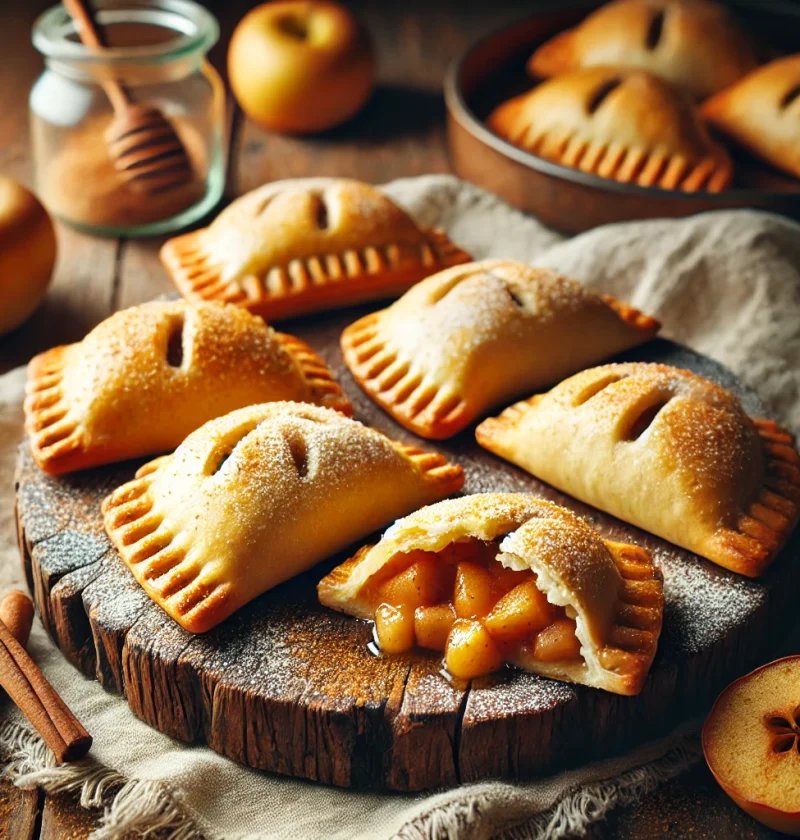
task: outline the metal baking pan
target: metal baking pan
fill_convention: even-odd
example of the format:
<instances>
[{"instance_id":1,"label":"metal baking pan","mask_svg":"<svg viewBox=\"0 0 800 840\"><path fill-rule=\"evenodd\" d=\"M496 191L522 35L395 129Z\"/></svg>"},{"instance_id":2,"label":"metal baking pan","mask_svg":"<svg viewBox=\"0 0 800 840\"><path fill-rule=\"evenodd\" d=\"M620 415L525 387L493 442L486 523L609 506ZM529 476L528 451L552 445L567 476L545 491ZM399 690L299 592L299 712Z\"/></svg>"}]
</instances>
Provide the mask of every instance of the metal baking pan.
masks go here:
<instances>
[{"instance_id":1,"label":"metal baking pan","mask_svg":"<svg viewBox=\"0 0 800 840\"><path fill-rule=\"evenodd\" d=\"M525 62L535 47L556 33L577 24L600 3L550 3L537 16L490 34L473 45L450 67L445 82L445 96L448 115L448 143L453 167L460 176L489 190L556 229L570 234L615 221L660 217L679 217L721 208L757 208L800 219L800 182L729 146L737 170L732 188L719 193L686 193L619 183L545 160L512 145L491 132L483 121L497 104L533 86L533 80L525 74ZM739 0L728 4L768 52L787 53L800 51L800 4L792 2L763 2Z\"/></svg>"}]
</instances>

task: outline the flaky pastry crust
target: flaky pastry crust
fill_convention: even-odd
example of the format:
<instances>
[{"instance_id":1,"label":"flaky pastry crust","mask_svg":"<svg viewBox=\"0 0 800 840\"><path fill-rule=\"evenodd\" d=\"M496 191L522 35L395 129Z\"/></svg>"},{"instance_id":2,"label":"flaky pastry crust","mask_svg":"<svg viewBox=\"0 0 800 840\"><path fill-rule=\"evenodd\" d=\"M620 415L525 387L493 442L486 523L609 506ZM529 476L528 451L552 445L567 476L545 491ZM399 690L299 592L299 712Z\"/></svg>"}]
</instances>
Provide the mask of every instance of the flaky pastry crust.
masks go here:
<instances>
[{"instance_id":1,"label":"flaky pastry crust","mask_svg":"<svg viewBox=\"0 0 800 840\"><path fill-rule=\"evenodd\" d=\"M722 91L703 104L702 113L709 123L760 158L800 179L800 54L776 60L754 71L728 89Z\"/></svg>"},{"instance_id":2,"label":"flaky pastry crust","mask_svg":"<svg viewBox=\"0 0 800 840\"><path fill-rule=\"evenodd\" d=\"M209 227L170 239L162 248L161 258L181 294L188 299L227 302L242 306L270 320L349 305L359 301L398 295L422 278L445 267L468 261L469 255L449 241L442 231L421 226L378 189L358 181L330 178L311 178L281 181L261 186L230 204Z\"/></svg>"},{"instance_id":3,"label":"flaky pastry crust","mask_svg":"<svg viewBox=\"0 0 800 840\"><path fill-rule=\"evenodd\" d=\"M275 332L259 318L234 306L176 301L148 303L117 312L90 332L80 343L54 348L34 358L29 365L25 404L25 423L35 461L46 473L59 474L174 449L187 435L212 418L252 403L289 399L317 403L351 415L352 406L323 361L300 339Z\"/></svg>"},{"instance_id":4,"label":"flaky pastry crust","mask_svg":"<svg viewBox=\"0 0 800 840\"><path fill-rule=\"evenodd\" d=\"M620 694L638 694L654 657L662 623L663 603L662 577L647 549L606 540L575 515L558 505L524 494L499 493L473 495L428 506L395 522L376 545L367 547L326 576L317 587L320 600L326 606L362 618L371 619L373 610L362 594L373 576L399 555L416 551L439 552L449 545L470 538L488 541L500 540L497 559L505 568L533 570L538 588L546 594L549 602L564 608L576 623L576 634L581 644L581 660L548 663L535 659L524 645L511 663L540 675L600 688Z\"/></svg>"},{"instance_id":5,"label":"flaky pastry crust","mask_svg":"<svg viewBox=\"0 0 800 840\"><path fill-rule=\"evenodd\" d=\"M578 26L557 35L538 48L529 60L528 69L532 75L546 78L581 68L600 65L637 68L647 71L682 89L698 99L703 99L734 83L757 66L757 59L750 40L722 4L705 0L619 0L606 4L591 14Z\"/></svg>"},{"instance_id":6,"label":"flaky pastry crust","mask_svg":"<svg viewBox=\"0 0 800 840\"><path fill-rule=\"evenodd\" d=\"M417 284L390 307L360 319L343 331L341 342L345 361L358 384L401 424L424 438L444 438L455 434L492 407L560 380L565 376L646 341L655 335L661 325L654 319L610 297L604 297L557 273L509 260L487 260L447 269Z\"/></svg>"},{"instance_id":7,"label":"flaky pastry crust","mask_svg":"<svg viewBox=\"0 0 800 840\"><path fill-rule=\"evenodd\" d=\"M701 191L718 192L726 188L732 180L732 164L727 152L710 138L691 102L659 79L643 71L623 68L594 67L566 73L498 106L487 120L489 127L505 140L533 154L582 171L628 184L689 192Z\"/></svg>"},{"instance_id":8,"label":"flaky pastry crust","mask_svg":"<svg viewBox=\"0 0 800 840\"><path fill-rule=\"evenodd\" d=\"M332 410L294 402L277 402L247 407L210 421L188 437L172 455L164 456L142 467L134 478L105 499L102 506L107 534L145 592L186 630L196 633L207 631L254 598L409 511L460 490L464 472L438 455L394 442L375 431Z\"/></svg>"},{"instance_id":9,"label":"flaky pastry crust","mask_svg":"<svg viewBox=\"0 0 800 840\"><path fill-rule=\"evenodd\" d=\"M797 521L800 498L800 458L790 435L773 422L748 418L737 398L725 389L693 373L659 364L630 363L601 366L572 376L547 393L515 405L478 426L476 434L479 444L567 493L736 572L753 577L762 573L777 555Z\"/></svg>"}]
</instances>

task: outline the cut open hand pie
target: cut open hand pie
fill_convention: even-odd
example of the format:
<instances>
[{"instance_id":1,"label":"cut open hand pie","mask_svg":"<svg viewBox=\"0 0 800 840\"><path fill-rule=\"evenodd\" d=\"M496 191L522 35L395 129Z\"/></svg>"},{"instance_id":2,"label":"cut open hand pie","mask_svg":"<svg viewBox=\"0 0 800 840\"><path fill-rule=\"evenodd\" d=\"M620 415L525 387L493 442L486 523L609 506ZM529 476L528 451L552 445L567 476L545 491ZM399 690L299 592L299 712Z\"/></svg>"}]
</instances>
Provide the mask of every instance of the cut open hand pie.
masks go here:
<instances>
[{"instance_id":1,"label":"cut open hand pie","mask_svg":"<svg viewBox=\"0 0 800 840\"><path fill-rule=\"evenodd\" d=\"M656 364L627 363L599 367L577 374L545 394L516 405L477 426L478 443L566 493L700 555L721 566L749 576L758 576L773 561L796 523L800 496L800 460L790 435L771 421L753 420L745 414L737 398L723 388L691 372Z\"/></svg>"},{"instance_id":2,"label":"cut open hand pie","mask_svg":"<svg viewBox=\"0 0 800 840\"><path fill-rule=\"evenodd\" d=\"M357 181L329 178L311 178L276 182L257 189L234 201L209 227L171 239L162 247L161 258L182 295L190 299L213 300L241 305L270 320L349 305L355 302L400 294L422 278L445 267L468 261L470 256L450 242L442 231L421 226L376 188Z\"/></svg>"},{"instance_id":3,"label":"cut open hand pie","mask_svg":"<svg viewBox=\"0 0 800 840\"><path fill-rule=\"evenodd\" d=\"M776 60L756 70L731 87L711 98L702 107L703 116L716 128L765 161L795 176L800 178L800 54Z\"/></svg>"},{"instance_id":4,"label":"cut open hand pie","mask_svg":"<svg viewBox=\"0 0 800 840\"><path fill-rule=\"evenodd\" d=\"M279 402L247 407L210 421L188 437L175 452L141 467L135 479L116 490L102 503L106 531L128 567L150 597L189 632L203 632L215 626L247 602L411 510L456 492L463 485L463 471L438 455L394 442L377 432L328 409L301 403Z\"/></svg>"},{"instance_id":5,"label":"cut open hand pie","mask_svg":"<svg viewBox=\"0 0 800 840\"><path fill-rule=\"evenodd\" d=\"M555 382L572 373L646 341L660 329L657 321L610 297L604 297L552 271L509 260L488 260L447 269L419 283L389 308L364 317L347 328L341 337L344 359L356 380L377 403L407 428L426 438L444 438L455 434L492 407Z\"/></svg>"},{"instance_id":6,"label":"cut open hand pie","mask_svg":"<svg viewBox=\"0 0 800 840\"><path fill-rule=\"evenodd\" d=\"M26 428L36 463L47 473L57 474L174 449L188 434L210 419L249 404L288 399L313 402L351 415L352 407L323 361L301 340L275 332L259 318L237 307L176 301L148 303L118 312L92 330L80 343L53 348L30 361L25 406Z\"/></svg>"},{"instance_id":7,"label":"cut open hand pie","mask_svg":"<svg viewBox=\"0 0 800 840\"><path fill-rule=\"evenodd\" d=\"M417 646L444 652L445 666L454 677L468 679L499 669L504 662L543 675L628 695L640 692L655 653L663 612L662 578L647 549L606 540L569 510L526 494L478 494L432 505L395 522L376 545L364 548L324 578L317 587L322 604L375 623L376 636L382 651L395 654Z\"/></svg>"},{"instance_id":8,"label":"cut open hand pie","mask_svg":"<svg viewBox=\"0 0 800 840\"><path fill-rule=\"evenodd\" d=\"M647 71L688 92L698 99L702 99L732 84L757 66L757 59L749 38L738 26L723 4L706 0L616 0L597 9L575 28L559 34L538 48L530 58L528 69L532 75L546 78L577 69L600 65L637 68Z\"/></svg>"},{"instance_id":9,"label":"cut open hand pie","mask_svg":"<svg viewBox=\"0 0 800 840\"><path fill-rule=\"evenodd\" d=\"M620 68L594 67L568 73L545 82L537 87L498 106L487 120L489 127L505 140L527 151L557 163L620 182L669 190L718 192L726 188L732 180L732 164L725 150L711 140L692 103L659 79L643 71Z\"/></svg>"}]
</instances>

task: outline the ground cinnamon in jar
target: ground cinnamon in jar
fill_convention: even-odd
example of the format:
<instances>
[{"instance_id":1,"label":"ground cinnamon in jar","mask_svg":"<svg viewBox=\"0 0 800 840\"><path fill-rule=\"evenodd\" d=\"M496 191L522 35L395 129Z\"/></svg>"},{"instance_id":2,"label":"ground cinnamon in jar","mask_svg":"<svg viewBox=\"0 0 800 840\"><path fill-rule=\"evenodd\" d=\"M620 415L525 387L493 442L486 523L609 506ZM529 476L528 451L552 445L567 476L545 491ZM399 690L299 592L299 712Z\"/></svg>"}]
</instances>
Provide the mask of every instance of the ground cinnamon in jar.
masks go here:
<instances>
[{"instance_id":1,"label":"ground cinnamon in jar","mask_svg":"<svg viewBox=\"0 0 800 840\"><path fill-rule=\"evenodd\" d=\"M66 135L63 145L42 170L38 179L41 198L50 211L63 220L76 225L97 228L126 228L149 224L173 217L200 201L206 189L207 164L204 143L195 130L185 121L173 120L173 124L191 160L194 176L187 184L153 196L127 181L115 169L109 154L105 132L111 120L111 116L103 115L87 120L77 129Z\"/></svg>"}]
</instances>

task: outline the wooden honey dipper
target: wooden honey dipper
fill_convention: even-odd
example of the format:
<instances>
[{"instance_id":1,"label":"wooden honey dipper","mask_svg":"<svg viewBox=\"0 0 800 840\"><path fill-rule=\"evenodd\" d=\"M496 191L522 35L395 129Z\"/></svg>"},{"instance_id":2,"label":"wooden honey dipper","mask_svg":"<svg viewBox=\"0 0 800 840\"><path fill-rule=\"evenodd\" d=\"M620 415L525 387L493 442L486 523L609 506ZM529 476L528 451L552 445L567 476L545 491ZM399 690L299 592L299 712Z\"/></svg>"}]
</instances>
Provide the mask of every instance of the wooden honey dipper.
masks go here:
<instances>
[{"instance_id":1,"label":"wooden honey dipper","mask_svg":"<svg viewBox=\"0 0 800 840\"><path fill-rule=\"evenodd\" d=\"M135 103L123 84L115 80L107 80L101 84L114 110L114 118L105 133L105 138L114 167L131 185L149 194L156 194L187 184L193 177L192 163L182 142L169 120L156 108ZM82 44L92 49L107 49L107 42L95 20L86 0L63 0L63 4L76 24Z\"/></svg>"}]
</instances>

